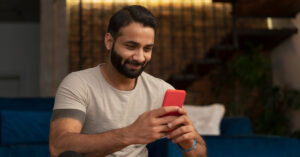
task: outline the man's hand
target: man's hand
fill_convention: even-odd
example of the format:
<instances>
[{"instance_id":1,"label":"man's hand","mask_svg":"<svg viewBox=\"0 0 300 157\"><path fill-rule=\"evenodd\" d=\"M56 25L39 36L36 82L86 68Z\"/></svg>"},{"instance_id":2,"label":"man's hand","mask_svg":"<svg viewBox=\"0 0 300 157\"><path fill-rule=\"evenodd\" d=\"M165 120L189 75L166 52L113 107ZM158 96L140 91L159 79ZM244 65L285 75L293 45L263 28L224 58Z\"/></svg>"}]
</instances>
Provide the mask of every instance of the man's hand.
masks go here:
<instances>
[{"instance_id":1,"label":"man's hand","mask_svg":"<svg viewBox=\"0 0 300 157\"><path fill-rule=\"evenodd\" d=\"M187 115L187 111L183 108L179 108L178 111L181 116L176 119L168 124L168 127L171 129L176 129L166 136L168 137L166 138L172 139L173 142L178 144L184 149L188 149L192 147L193 143L194 140L198 141L196 142L205 145L205 143L204 142L194 127L192 122Z\"/></svg>"},{"instance_id":2,"label":"man's hand","mask_svg":"<svg viewBox=\"0 0 300 157\"><path fill-rule=\"evenodd\" d=\"M182 153L186 157L206 157L206 146L204 141L200 135L198 134L193 125L191 120L188 118L187 113L185 109L178 108L178 107L171 106L169 107L164 107L146 112L139 116L137 120L132 124L125 128L124 128L129 142L128 145L133 144L147 144L156 140L163 137L167 137L184 149L188 149L192 147L194 140L196 140L197 144L193 151L186 153ZM172 112L177 112L182 116L163 116L166 114Z\"/></svg>"},{"instance_id":3,"label":"man's hand","mask_svg":"<svg viewBox=\"0 0 300 157\"><path fill-rule=\"evenodd\" d=\"M173 107L164 107L145 112L141 115L138 118L135 122L126 128L127 130L127 135L129 140L130 140L129 144L147 144L156 140L160 138L165 137L170 129L167 124L168 124L178 118L179 117L173 116L169 116L161 117L164 115L171 112L175 112L178 111L178 107L177 107L171 106Z\"/></svg>"}]
</instances>

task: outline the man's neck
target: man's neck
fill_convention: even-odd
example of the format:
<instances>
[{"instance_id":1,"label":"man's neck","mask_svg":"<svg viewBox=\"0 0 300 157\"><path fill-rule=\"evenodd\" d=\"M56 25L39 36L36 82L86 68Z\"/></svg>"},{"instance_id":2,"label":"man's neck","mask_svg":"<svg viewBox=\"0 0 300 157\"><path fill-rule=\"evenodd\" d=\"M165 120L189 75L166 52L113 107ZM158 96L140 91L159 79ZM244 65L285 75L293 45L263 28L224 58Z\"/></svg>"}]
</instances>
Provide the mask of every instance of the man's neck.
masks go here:
<instances>
[{"instance_id":1,"label":"man's neck","mask_svg":"<svg viewBox=\"0 0 300 157\"><path fill-rule=\"evenodd\" d=\"M137 78L131 79L126 77L121 74L115 69L111 63L106 63L108 64L102 64L104 65L100 66L100 70L105 80L113 87L119 90L125 91L129 91L135 88Z\"/></svg>"}]
</instances>

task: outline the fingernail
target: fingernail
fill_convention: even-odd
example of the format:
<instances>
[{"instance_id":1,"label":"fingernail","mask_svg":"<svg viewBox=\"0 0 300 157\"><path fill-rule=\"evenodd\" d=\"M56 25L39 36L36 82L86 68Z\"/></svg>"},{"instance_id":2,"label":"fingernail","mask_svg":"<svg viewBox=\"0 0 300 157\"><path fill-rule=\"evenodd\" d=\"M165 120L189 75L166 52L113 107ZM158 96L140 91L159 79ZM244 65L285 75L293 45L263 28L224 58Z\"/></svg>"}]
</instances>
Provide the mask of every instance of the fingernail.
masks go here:
<instances>
[{"instance_id":1,"label":"fingernail","mask_svg":"<svg viewBox=\"0 0 300 157\"><path fill-rule=\"evenodd\" d=\"M168 123L168 127L171 128L172 126L172 124L170 123Z\"/></svg>"}]
</instances>

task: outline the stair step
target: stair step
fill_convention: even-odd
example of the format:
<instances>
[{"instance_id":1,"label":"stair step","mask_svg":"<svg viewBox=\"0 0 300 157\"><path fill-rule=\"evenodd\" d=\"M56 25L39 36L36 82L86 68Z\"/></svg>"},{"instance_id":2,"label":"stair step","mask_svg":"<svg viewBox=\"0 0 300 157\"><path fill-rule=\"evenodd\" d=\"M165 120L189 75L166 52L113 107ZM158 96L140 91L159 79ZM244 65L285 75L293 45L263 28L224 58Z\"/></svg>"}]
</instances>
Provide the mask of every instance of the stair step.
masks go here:
<instances>
[{"instance_id":1,"label":"stair step","mask_svg":"<svg viewBox=\"0 0 300 157\"><path fill-rule=\"evenodd\" d=\"M263 45L264 50L270 50L294 34L298 32L297 28L285 28L283 29L237 29L236 31L239 44L239 49L243 50L244 49L250 49L246 42L250 42L254 45ZM228 41L232 41L232 32L231 32L226 35L227 36L223 39L224 41L220 43L222 44L217 45L210 49L211 50L207 53L207 57L211 57L219 55L224 56L228 52L233 52L236 50L233 45L229 43L228 45Z\"/></svg>"},{"instance_id":2,"label":"stair step","mask_svg":"<svg viewBox=\"0 0 300 157\"><path fill-rule=\"evenodd\" d=\"M214 45L216 46L212 47L213 50L220 51L230 51L235 50L235 47L232 45Z\"/></svg>"},{"instance_id":3,"label":"stair step","mask_svg":"<svg viewBox=\"0 0 300 157\"><path fill-rule=\"evenodd\" d=\"M182 89L186 90L186 88L192 84L198 77L196 75L192 74L175 74L177 75L172 75L170 79L166 82L168 82L172 85L177 89Z\"/></svg>"},{"instance_id":4,"label":"stair step","mask_svg":"<svg viewBox=\"0 0 300 157\"><path fill-rule=\"evenodd\" d=\"M205 59L201 59L193 60L195 61L192 63L197 64L199 65L200 64L217 64L221 63L220 59L216 58L206 58Z\"/></svg>"},{"instance_id":5,"label":"stair step","mask_svg":"<svg viewBox=\"0 0 300 157\"><path fill-rule=\"evenodd\" d=\"M238 36L245 35L251 35L255 36L253 35L260 36L258 35L263 36L269 36L284 35L288 35L297 33L297 28L286 28L282 29L238 29L237 32Z\"/></svg>"},{"instance_id":6,"label":"stair step","mask_svg":"<svg viewBox=\"0 0 300 157\"><path fill-rule=\"evenodd\" d=\"M238 34L239 45L240 49L244 49L244 48L248 49L249 48L246 43L249 41L254 45L258 45L262 44L265 50L270 50L277 46L282 42L294 34L297 33L297 28L290 28L286 29L272 29L274 30L266 29L256 29L238 30L237 34Z\"/></svg>"},{"instance_id":7,"label":"stair step","mask_svg":"<svg viewBox=\"0 0 300 157\"><path fill-rule=\"evenodd\" d=\"M219 44L214 46L207 52L206 57L207 58L217 58L219 60L217 64L225 61L228 58L235 52L236 52L237 49L232 45L226 44Z\"/></svg>"},{"instance_id":8,"label":"stair step","mask_svg":"<svg viewBox=\"0 0 300 157\"><path fill-rule=\"evenodd\" d=\"M172 75L172 80L181 81L185 80L186 81L190 80L191 81L195 80L196 78L197 80L197 76L193 74L178 74L176 75Z\"/></svg>"}]
</instances>

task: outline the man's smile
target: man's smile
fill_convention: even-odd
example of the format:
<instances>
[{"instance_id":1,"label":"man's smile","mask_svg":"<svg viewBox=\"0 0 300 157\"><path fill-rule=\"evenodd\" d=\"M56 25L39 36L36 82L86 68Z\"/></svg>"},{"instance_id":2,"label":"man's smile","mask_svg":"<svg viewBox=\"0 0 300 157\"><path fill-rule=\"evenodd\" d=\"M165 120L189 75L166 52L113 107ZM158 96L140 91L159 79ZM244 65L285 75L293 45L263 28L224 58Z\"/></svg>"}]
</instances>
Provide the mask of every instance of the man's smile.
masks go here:
<instances>
[{"instance_id":1,"label":"man's smile","mask_svg":"<svg viewBox=\"0 0 300 157\"><path fill-rule=\"evenodd\" d=\"M127 63L126 65L128 69L132 69L137 70L141 69L143 67L141 65L131 64L132 63Z\"/></svg>"}]
</instances>

